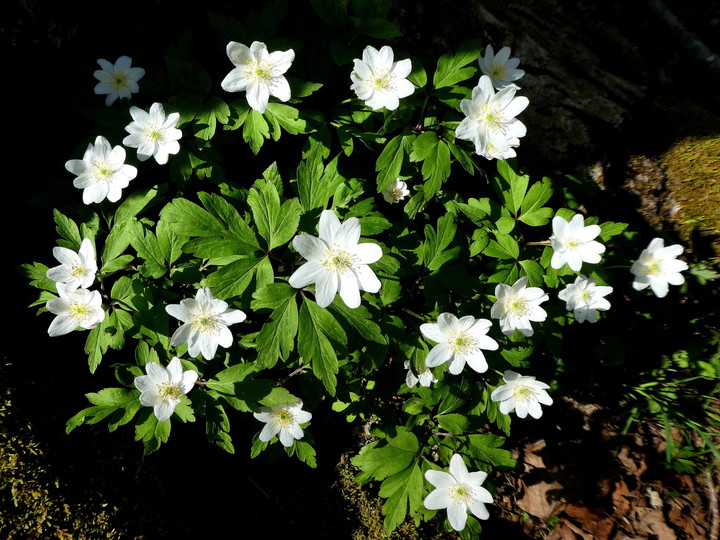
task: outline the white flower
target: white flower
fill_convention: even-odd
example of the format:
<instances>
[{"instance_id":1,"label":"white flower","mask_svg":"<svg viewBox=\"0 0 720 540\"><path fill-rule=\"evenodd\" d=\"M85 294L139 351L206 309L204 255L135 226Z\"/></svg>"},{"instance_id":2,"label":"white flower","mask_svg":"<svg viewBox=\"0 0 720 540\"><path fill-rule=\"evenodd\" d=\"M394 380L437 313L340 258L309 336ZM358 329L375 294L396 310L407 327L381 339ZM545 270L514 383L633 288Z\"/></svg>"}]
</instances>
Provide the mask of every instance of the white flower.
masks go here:
<instances>
[{"instance_id":1,"label":"white flower","mask_svg":"<svg viewBox=\"0 0 720 540\"><path fill-rule=\"evenodd\" d=\"M663 239L655 237L650 243L647 248L642 251L638 260L634 262L631 268L631 272L635 277L632 285L635 290L642 290L650 286L653 292L657 297L662 298L666 296L669 289L668 284L677 285L683 284L685 280L680 272L688 269L687 263L676 258L683 253L683 247L678 244L665 247Z\"/></svg>"},{"instance_id":2,"label":"white flower","mask_svg":"<svg viewBox=\"0 0 720 540\"><path fill-rule=\"evenodd\" d=\"M59 297L48 300L45 307L52 313L57 315L50 325L48 332L51 337L68 334L77 328L92 329L105 319L105 313L102 307L102 300L99 292L85 289L71 289L62 283L57 283L56 286Z\"/></svg>"},{"instance_id":3,"label":"white flower","mask_svg":"<svg viewBox=\"0 0 720 540\"><path fill-rule=\"evenodd\" d=\"M461 100L460 106L462 111L466 116L457 127L455 135L458 139L469 140L474 142L476 153L490 159L497 155L506 155L512 147L517 145L518 139L526 134L525 124L514 118L528 106L529 102L526 97L514 97L517 87L513 85L505 87L496 94L489 77L483 75L480 79L478 86L473 89L471 100Z\"/></svg>"},{"instance_id":4,"label":"white flower","mask_svg":"<svg viewBox=\"0 0 720 540\"><path fill-rule=\"evenodd\" d=\"M510 370L506 370L503 377L506 384L500 386L491 392L491 401L500 402L499 409L501 413L507 414L514 409L519 418L525 418L528 414L536 419L542 417L542 410L539 404L552 405L553 401L546 391L550 387L546 384L535 380L535 376L523 376Z\"/></svg>"},{"instance_id":5,"label":"white flower","mask_svg":"<svg viewBox=\"0 0 720 540\"><path fill-rule=\"evenodd\" d=\"M123 145L137 149L138 160L144 161L153 156L158 164L167 164L169 154L178 154L180 147L178 141L182 136L182 131L176 128L180 115L176 112L166 115L161 103L152 103L149 113L136 107L131 107L130 111L133 121L124 128L130 134L123 139Z\"/></svg>"},{"instance_id":6,"label":"white flower","mask_svg":"<svg viewBox=\"0 0 720 540\"><path fill-rule=\"evenodd\" d=\"M284 102L288 101L291 96L290 86L283 75L290 67L295 57L293 49L269 53L265 43L254 41L249 48L245 45L231 41L226 45L226 51L229 59L236 67L221 81L221 87L228 92L246 91L246 97L251 108L262 114L266 109L270 94Z\"/></svg>"},{"instance_id":7,"label":"white flower","mask_svg":"<svg viewBox=\"0 0 720 540\"><path fill-rule=\"evenodd\" d=\"M431 368L449 361L449 372L456 375L460 373L464 367L466 362L475 371L479 373L485 372L489 368L481 349L490 350L498 350L498 344L494 339L486 335L492 324L488 319L476 319L470 314L459 319L450 313L443 313L439 315L437 323L425 323L420 326L421 333L426 337L438 343L428 354L426 358L426 365Z\"/></svg>"},{"instance_id":8,"label":"white flower","mask_svg":"<svg viewBox=\"0 0 720 540\"><path fill-rule=\"evenodd\" d=\"M137 167L125 164L126 153L124 148L118 145L112 148L108 140L101 136L97 136L94 145L89 143L82 160L70 160L66 162L65 167L68 171L76 175L73 184L76 188L83 189L83 200L84 204L99 203L106 198L111 202L117 202L120 198L122 189L128 186L130 180L134 179L137 174Z\"/></svg>"},{"instance_id":9,"label":"white flower","mask_svg":"<svg viewBox=\"0 0 720 540\"><path fill-rule=\"evenodd\" d=\"M104 59L96 60L102 69L94 71L94 77L100 81L94 88L94 93L100 95L107 94L105 104L109 106L118 98L130 98L132 93L137 93L139 90L138 82L145 74L144 69L137 67L131 67L132 59L127 56L122 56L116 60L115 65Z\"/></svg>"},{"instance_id":10,"label":"white flower","mask_svg":"<svg viewBox=\"0 0 720 540\"><path fill-rule=\"evenodd\" d=\"M576 320L581 323L587 320L591 323L597 322L597 311L607 311L610 307L610 302L603 297L611 293L613 288L609 286L600 286L596 285L595 279L591 277L589 278L583 275L579 275L573 284L569 284L558 295L560 299L566 301L566 309L573 311Z\"/></svg>"},{"instance_id":11,"label":"white flower","mask_svg":"<svg viewBox=\"0 0 720 540\"><path fill-rule=\"evenodd\" d=\"M46 275L50 280L64 284L67 290L74 290L78 288L87 288L91 286L94 281L97 270L97 266L94 249L91 241L86 237L82 242L78 252L75 252L70 249L62 247L57 247L53 248L53 255L61 264L47 270Z\"/></svg>"},{"instance_id":12,"label":"white flower","mask_svg":"<svg viewBox=\"0 0 720 540\"><path fill-rule=\"evenodd\" d=\"M412 369L409 361L404 361L404 367L408 370L406 376L406 384L410 389L419 383L422 387L428 387L432 384L438 381L434 376L431 370L427 367L416 376Z\"/></svg>"},{"instance_id":13,"label":"white flower","mask_svg":"<svg viewBox=\"0 0 720 540\"><path fill-rule=\"evenodd\" d=\"M500 89L512 84L525 74L524 70L516 69L520 62L518 58L509 59L511 51L510 47L504 46L495 56L492 45L488 45L485 52L485 56L478 59L479 66L483 74L490 78L494 87Z\"/></svg>"},{"instance_id":14,"label":"white flower","mask_svg":"<svg viewBox=\"0 0 720 540\"><path fill-rule=\"evenodd\" d=\"M405 198L410 192L407 188L407 184L398 178L392 182L381 192L386 202L393 204L398 202Z\"/></svg>"},{"instance_id":15,"label":"white flower","mask_svg":"<svg viewBox=\"0 0 720 540\"><path fill-rule=\"evenodd\" d=\"M512 334L515 329L519 330L525 337L533 336L533 330L530 321L541 322L546 319L547 314L539 304L549 299L548 295L541 289L537 287L527 287L528 277L526 276L519 279L511 286L504 284L497 284L495 291L496 301L491 309L491 317L499 319L503 334L508 335Z\"/></svg>"},{"instance_id":16,"label":"white flower","mask_svg":"<svg viewBox=\"0 0 720 540\"><path fill-rule=\"evenodd\" d=\"M384 107L389 110L394 110L398 108L400 99L411 95L414 91L414 86L407 78L412 71L411 60L407 59L394 62L394 53L391 47L383 46L379 51L368 45L363 52L362 60L354 58L354 68L351 74L352 83L351 88L365 104L374 110Z\"/></svg>"},{"instance_id":17,"label":"white flower","mask_svg":"<svg viewBox=\"0 0 720 540\"><path fill-rule=\"evenodd\" d=\"M205 287L199 289L194 299L184 299L178 304L173 304L166 306L166 312L184 323L174 333L171 339L171 345L175 347L187 343L189 356L194 357L201 353L206 360L210 360L215 356L218 345L227 348L232 344L233 337L227 326L246 320L246 315L243 311L229 308L225 301L214 298L209 288Z\"/></svg>"},{"instance_id":18,"label":"white flower","mask_svg":"<svg viewBox=\"0 0 720 540\"><path fill-rule=\"evenodd\" d=\"M193 387L198 377L198 373L193 370L183 371L179 357L174 357L165 368L155 362L149 362L146 366L146 375L135 377L134 384L141 393L139 400L142 405L154 407L154 414L159 422L167 421L172 415L176 407L180 402L180 397L188 393Z\"/></svg>"},{"instance_id":19,"label":"white flower","mask_svg":"<svg viewBox=\"0 0 720 540\"><path fill-rule=\"evenodd\" d=\"M555 216L552 221L553 234L550 238L551 246L554 251L551 261L551 267L555 269L561 269L566 262L570 268L576 272L580 271L583 262L594 264L600 263L601 258L600 254L605 252L605 246L594 240L601 232L600 226L596 225L584 226L584 216L576 213L570 222L559 216Z\"/></svg>"},{"instance_id":20,"label":"white flower","mask_svg":"<svg viewBox=\"0 0 720 540\"><path fill-rule=\"evenodd\" d=\"M263 442L267 442L273 439L277 435L281 443L286 447L292 446L295 439L301 439L304 435L300 425L308 422L312 419L312 414L306 411L302 410L303 401L296 401L262 408L260 413L253 413L254 417L258 420L266 423L259 435L259 439Z\"/></svg>"},{"instance_id":21,"label":"white flower","mask_svg":"<svg viewBox=\"0 0 720 540\"><path fill-rule=\"evenodd\" d=\"M435 510L447 508L448 520L453 529L460 531L465 528L468 510L479 519L489 519L489 513L484 505L493 503L492 494L481 485L487 477L487 473L481 471L469 473L461 455L453 454L449 466L449 472L440 471L432 469L425 472L425 479L436 488L424 499L424 506L430 510Z\"/></svg>"},{"instance_id":22,"label":"white flower","mask_svg":"<svg viewBox=\"0 0 720 540\"><path fill-rule=\"evenodd\" d=\"M490 159L505 160L517 157L516 152L514 148L519 146L520 142L518 138L514 137L508 140L509 148L505 151L500 151L491 144L493 143L488 143L486 151L483 155L486 159Z\"/></svg>"},{"instance_id":23,"label":"white flower","mask_svg":"<svg viewBox=\"0 0 720 540\"><path fill-rule=\"evenodd\" d=\"M377 261L382 257L382 250L377 244L371 243L358 244L361 232L359 220L354 217L347 219L342 225L332 210L323 210L319 222L319 237L302 234L293 238L293 247L308 261L291 275L288 283L295 288L302 288L315 282L315 294L318 305L326 308L338 293L348 307L355 308L360 305L360 290L374 293L379 291L381 283L368 265Z\"/></svg>"}]
</instances>

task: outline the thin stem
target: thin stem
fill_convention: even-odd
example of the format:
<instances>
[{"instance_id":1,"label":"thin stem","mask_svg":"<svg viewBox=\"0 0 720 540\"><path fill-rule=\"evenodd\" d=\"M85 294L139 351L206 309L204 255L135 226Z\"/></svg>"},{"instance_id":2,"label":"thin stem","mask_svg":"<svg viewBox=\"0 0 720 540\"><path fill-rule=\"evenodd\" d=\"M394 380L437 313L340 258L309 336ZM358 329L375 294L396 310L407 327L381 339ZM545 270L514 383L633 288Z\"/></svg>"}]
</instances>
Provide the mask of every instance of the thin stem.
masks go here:
<instances>
[{"instance_id":1,"label":"thin stem","mask_svg":"<svg viewBox=\"0 0 720 540\"><path fill-rule=\"evenodd\" d=\"M294 376L307 370L307 366L300 366L288 375L278 381L278 386L283 386L285 382Z\"/></svg>"}]
</instances>

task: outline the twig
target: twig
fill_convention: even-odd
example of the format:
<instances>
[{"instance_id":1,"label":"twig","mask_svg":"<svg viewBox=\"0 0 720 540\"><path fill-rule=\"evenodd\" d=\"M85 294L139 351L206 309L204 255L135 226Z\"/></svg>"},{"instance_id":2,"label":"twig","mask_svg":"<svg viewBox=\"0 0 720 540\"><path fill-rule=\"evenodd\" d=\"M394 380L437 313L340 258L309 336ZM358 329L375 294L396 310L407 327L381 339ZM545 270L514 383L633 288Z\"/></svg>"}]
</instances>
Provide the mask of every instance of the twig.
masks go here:
<instances>
[{"instance_id":1,"label":"twig","mask_svg":"<svg viewBox=\"0 0 720 540\"><path fill-rule=\"evenodd\" d=\"M720 521L718 505L718 498L715 486L712 479L712 476L707 469L704 474L706 487L708 492L708 499L711 525L709 533L710 540L718 540L720 533Z\"/></svg>"},{"instance_id":2,"label":"twig","mask_svg":"<svg viewBox=\"0 0 720 540\"><path fill-rule=\"evenodd\" d=\"M683 49L686 54L692 58L700 65L704 66L711 75L720 81L720 58L691 32L688 30L672 12L668 10L660 0L646 0L646 3L655 16L662 20L677 40L678 45Z\"/></svg>"}]
</instances>

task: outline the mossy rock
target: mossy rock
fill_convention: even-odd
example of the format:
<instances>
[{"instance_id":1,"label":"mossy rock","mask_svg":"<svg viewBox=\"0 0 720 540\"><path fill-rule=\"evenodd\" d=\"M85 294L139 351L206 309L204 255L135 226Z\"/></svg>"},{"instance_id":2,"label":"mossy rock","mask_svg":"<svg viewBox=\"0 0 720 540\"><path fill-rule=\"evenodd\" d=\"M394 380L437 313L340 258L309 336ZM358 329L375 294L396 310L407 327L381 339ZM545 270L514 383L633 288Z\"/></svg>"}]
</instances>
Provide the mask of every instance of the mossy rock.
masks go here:
<instances>
[{"instance_id":1,"label":"mossy rock","mask_svg":"<svg viewBox=\"0 0 720 540\"><path fill-rule=\"evenodd\" d=\"M689 245L694 245L701 241L708 240L712 245L714 262L720 262L720 135L710 137L689 137L674 144L660 159L660 164L666 175L666 188L669 193L670 211L671 221L681 238Z\"/></svg>"}]
</instances>

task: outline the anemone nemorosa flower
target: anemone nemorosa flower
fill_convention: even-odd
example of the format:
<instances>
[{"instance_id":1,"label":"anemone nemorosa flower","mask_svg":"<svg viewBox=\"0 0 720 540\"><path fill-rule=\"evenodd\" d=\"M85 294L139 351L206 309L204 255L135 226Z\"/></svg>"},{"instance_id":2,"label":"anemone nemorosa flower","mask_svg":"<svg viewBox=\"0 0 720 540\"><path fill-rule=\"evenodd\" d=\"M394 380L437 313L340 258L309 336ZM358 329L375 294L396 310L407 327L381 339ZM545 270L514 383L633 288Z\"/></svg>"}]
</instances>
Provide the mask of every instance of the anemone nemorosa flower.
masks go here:
<instances>
[{"instance_id":1,"label":"anemone nemorosa flower","mask_svg":"<svg viewBox=\"0 0 720 540\"><path fill-rule=\"evenodd\" d=\"M506 370L503 376L505 383L491 392L491 400L499 403L499 411L505 415L514 410L519 418L526 418L527 414L536 419L542 417L542 410L540 404L550 405L554 402L546 391L550 387L546 384L536 380L534 376L523 376L511 370Z\"/></svg>"},{"instance_id":2,"label":"anemone nemorosa flower","mask_svg":"<svg viewBox=\"0 0 720 540\"><path fill-rule=\"evenodd\" d=\"M178 304L173 304L166 306L166 312L184 323L172 334L171 345L176 347L187 342L189 355L195 358L199 353L208 361L215 356L218 346L229 347L232 343L233 338L228 326L246 320L246 315L242 310L230 309L225 301L214 298L209 288L204 287L198 290L195 298L185 299Z\"/></svg>"},{"instance_id":3,"label":"anemone nemorosa flower","mask_svg":"<svg viewBox=\"0 0 720 540\"><path fill-rule=\"evenodd\" d=\"M127 56L120 56L114 64L104 59L96 60L102 69L95 71L93 75L99 81L94 88L94 93L100 95L107 94L105 104L108 106L119 98L123 99L130 98L132 93L137 93L139 89L138 81L145 75L144 69L137 67L131 67L132 59Z\"/></svg>"},{"instance_id":4,"label":"anemone nemorosa flower","mask_svg":"<svg viewBox=\"0 0 720 540\"><path fill-rule=\"evenodd\" d=\"M130 181L137 176L137 168L131 165L125 164L126 150L121 146L112 147L106 137L98 136L93 144L89 144L85 152L82 160L68 160L65 165L66 170L76 175L73 184L76 188L83 189L82 199L85 204L99 203L107 198L111 203L120 200L122 189L128 186Z\"/></svg>"},{"instance_id":5,"label":"anemone nemorosa flower","mask_svg":"<svg viewBox=\"0 0 720 540\"><path fill-rule=\"evenodd\" d=\"M391 47L385 45L379 51L368 45L363 52L362 59L354 59L354 67L351 76L352 83L351 88L364 103L374 111L384 107L389 110L397 109L399 105L399 100L410 95L414 92L414 86L407 78L412 71L411 60L407 59L394 62L394 53Z\"/></svg>"},{"instance_id":6,"label":"anemone nemorosa flower","mask_svg":"<svg viewBox=\"0 0 720 540\"><path fill-rule=\"evenodd\" d=\"M635 276L632 285L635 290L642 290L649 287L657 297L662 298L666 296L669 290L669 284L682 285L686 279L679 273L688 269L688 264L676 258L683 253L683 247L678 244L664 247L663 238L654 238L650 243L647 248L642 251L640 257L632 264L631 273Z\"/></svg>"},{"instance_id":7,"label":"anemone nemorosa flower","mask_svg":"<svg viewBox=\"0 0 720 540\"><path fill-rule=\"evenodd\" d=\"M479 519L489 519L489 512L484 505L493 503L492 494L481 485L487 477L487 472L469 472L462 457L454 453L450 460L449 473L432 469L425 471L425 479L436 488L424 499L424 506L429 510L447 509L448 521L453 529L460 531L465 528L468 510Z\"/></svg>"},{"instance_id":8,"label":"anemone nemorosa flower","mask_svg":"<svg viewBox=\"0 0 720 540\"><path fill-rule=\"evenodd\" d=\"M448 313L441 313L438 317L438 323L425 323L420 326L420 330L423 335L438 343L428 354L426 358L426 366L435 367L449 361L449 371L453 374L459 374L467 363L473 370L479 373L485 372L489 367L481 349L490 350L498 350L498 344L494 339L486 335L492 325L491 321L484 319L475 319L471 314L458 319L455 315Z\"/></svg>"},{"instance_id":9,"label":"anemone nemorosa flower","mask_svg":"<svg viewBox=\"0 0 720 540\"><path fill-rule=\"evenodd\" d=\"M57 283L63 283L67 290L74 290L78 288L89 288L95 280L97 270L97 266L94 248L90 239L86 238L82 241L78 253L67 248L58 246L53 249L53 255L61 264L47 270L46 276Z\"/></svg>"},{"instance_id":10,"label":"anemone nemorosa flower","mask_svg":"<svg viewBox=\"0 0 720 540\"><path fill-rule=\"evenodd\" d=\"M284 102L288 101L291 97L291 90L284 74L290 67L295 57L294 50L268 52L266 44L256 41L249 46L232 41L226 45L226 52L229 59L236 67L228 73L221 83L223 89L230 92L246 91L246 97L251 108L260 113L264 113L271 95Z\"/></svg>"},{"instance_id":11,"label":"anemone nemorosa flower","mask_svg":"<svg viewBox=\"0 0 720 540\"><path fill-rule=\"evenodd\" d=\"M183 371L179 358L174 357L166 368L155 362L149 362L146 366L146 375L135 377L134 382L135 387L141 392L139 399L140 403L145 406L152 406L154 414L159 422L167 421L172 415L176 407L180 402L180 397L188 393L193 387L198 377L198 373L193 370Z\"/></svg>"},{"instance_id":12,"label":"anemone nemorosa flower","mask_svg":"<svg viewBox=\"0 0 720 540\"><path fill-rule=\"evenodd\" d=\"M373 271L368 265L377 261L382 257L382 250L376 243L358 243L361 232L359 219L354 217L345 220L342 224L332 210L323 210L319 222L319 236L315 237L305 234L297 235L293 240L293 246L307 261L290 276L289 281L290 285L296 288L302 288L314 282L316 301L320 307L327 307L338 293L348 307L355 308L360 305L360 291L378 292L381 285Z\"/></svg>"}]
</instances>

